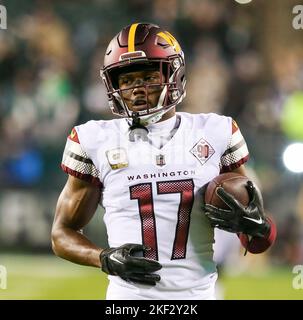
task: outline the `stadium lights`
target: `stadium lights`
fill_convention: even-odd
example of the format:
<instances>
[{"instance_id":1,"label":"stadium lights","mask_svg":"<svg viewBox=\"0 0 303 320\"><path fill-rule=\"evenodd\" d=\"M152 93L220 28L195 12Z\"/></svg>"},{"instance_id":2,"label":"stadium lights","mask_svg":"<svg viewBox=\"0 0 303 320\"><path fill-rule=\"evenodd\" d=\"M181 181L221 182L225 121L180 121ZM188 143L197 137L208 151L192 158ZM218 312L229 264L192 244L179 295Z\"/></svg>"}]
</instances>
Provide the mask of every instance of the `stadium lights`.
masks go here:
<instances>
[{"instance_id":1,"label":"stadium lights","mask_svg":"<svg viewBox=\"0 0 303 320\"><path fill-rule=\"evenodd\" d=\"M241 4L246 4L251 2L253 0L234 0L237 2Z\"/></svg>"},{"instance_id":2,"label":"stadium lights","mask_svg":"<svg viewBox=\"0 0 303 320\"><path fill-rule=\"evenodd\" d=\"M303 172L303 160L302 162L303 156L303 143L294 143L287 146L283 153L283 160L284 164L288 170L295 173L299 173Z\"/></svg>"}]
</instances>

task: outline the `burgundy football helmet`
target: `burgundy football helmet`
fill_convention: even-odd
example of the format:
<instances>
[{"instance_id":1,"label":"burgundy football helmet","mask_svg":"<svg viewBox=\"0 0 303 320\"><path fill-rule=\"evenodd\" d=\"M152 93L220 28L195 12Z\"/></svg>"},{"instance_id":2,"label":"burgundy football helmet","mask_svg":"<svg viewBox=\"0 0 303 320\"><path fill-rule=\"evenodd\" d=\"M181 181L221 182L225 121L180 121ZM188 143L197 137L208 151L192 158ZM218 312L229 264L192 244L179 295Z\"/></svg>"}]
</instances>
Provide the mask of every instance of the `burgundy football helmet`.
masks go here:
<instances>
[{"instance_id":1,"label":"burgundy football helmet","mask_svg":"<svg viewBox=\"0 0 303 320\"><path fill-rule=\"evenodd\" d=\"M147 23L135 23L124 28L111 40L105 54L104 65L100 73L105 84L108 96L110 108L114 114L130 118L139 117L141 125L145 125L159 121L164 114L182 101L186 94L185 89L186 80L185 77L185 64L184 55L180 46L176 39L168 32L153 24ZM152 67L160 71L164 76L165 80L157 86L162 90L157 106L134 113L128 108L123 98L122 93L118 85L118 75L126 70L144 70ZM149 85L145 85L147 90Z\"/></svg>"}]
</instances>

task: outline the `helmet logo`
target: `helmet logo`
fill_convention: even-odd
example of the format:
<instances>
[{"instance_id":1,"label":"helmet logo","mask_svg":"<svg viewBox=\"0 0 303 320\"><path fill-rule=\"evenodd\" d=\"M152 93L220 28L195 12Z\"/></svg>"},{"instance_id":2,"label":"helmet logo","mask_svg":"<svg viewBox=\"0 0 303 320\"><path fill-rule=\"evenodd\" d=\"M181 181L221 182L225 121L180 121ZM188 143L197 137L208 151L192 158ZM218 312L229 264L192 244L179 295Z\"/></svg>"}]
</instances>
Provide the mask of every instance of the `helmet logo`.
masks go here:
<instances>
[{"instance_id":1,"label":"helmet logo","mask_svg":"<svg viewBox=\"0 0 303 320\"><path fill-rule=\"evenodd\" d=\"M167 31L163 32L159 32L157 35L165 40L169 45L173 47L177 54L178 53L181 51L181 48L179 44L172 34Z\"/></svg>"}]
</instances>

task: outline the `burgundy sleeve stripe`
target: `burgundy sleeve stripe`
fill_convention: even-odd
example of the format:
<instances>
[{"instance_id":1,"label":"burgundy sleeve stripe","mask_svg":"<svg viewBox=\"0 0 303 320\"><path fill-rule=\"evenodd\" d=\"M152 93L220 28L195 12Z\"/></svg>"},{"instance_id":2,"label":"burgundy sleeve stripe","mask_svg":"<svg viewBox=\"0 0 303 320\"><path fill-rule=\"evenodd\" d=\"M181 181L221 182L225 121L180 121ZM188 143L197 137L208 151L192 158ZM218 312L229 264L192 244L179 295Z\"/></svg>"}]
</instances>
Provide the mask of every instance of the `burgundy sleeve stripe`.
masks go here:
<instances>
[{"instance_id":1,"label":"burgundy sleeve stripe","mask_svg":"<svg viewBox=\"0 0 303 320\"><path fill-rule=\"evenodd\" d=\"M227 146L227 149L232 147L237 144L243 140L245 139L243 137L240 130L239 129L231 135L230 140Z\"/></svg>"},{"instance_id":2,"label":"burgundy sleeve stripe","mask_svg":"<svg viewBox=\"0 0 303 320\"><path fill-rule=\"evenodd\" d=\"M235 151L224 156L222 156L220 160L221 166L227 166L237 162L249 154L246 143L239 149L238 149Z\"/></svg>"},{"instance_id":3,"label":"burgundy sleeve stripe","mask_svg":"<svg viewBox=\"0 0 303 320\"><path fill-rule=\"evenodd\" d=\"M93 163L86 163L75 159L70 157L66 154L65 153L62 162L62 164L69 168L82 174L87 174L97 178L99 177L100 173Z\"/></svg>"},{"instance_id":4,"label":"burgundy sleeve stripe","mask_svg":"<svg viewBox=\"0 0 303 320\"><path fill-rule=\"evenodd\" d=\"M229 172L234 170L242 165L246 162L247 162L249 158L249 154L247 154L247 155L235 163L233 163L229 165L222 165L220 172L221 173Z\"/></svg>"},{"instance_id":5,"label":"burgundy sleeve stripe","mask_svg":"<svg viewBox=\"0 0 303 320\"><path fill-rule=\"evenodd\" d=\"M63 164L61 164L61 166L62 170L68 174L85 181L93 184L99 187L102 187L102 184L99 178L94 177L88 174L84 174L77 171L73 170L72 169L68 167Z\"/></svg>"},{"instance_id":6,"label":"burgundy sleeve stripe","mask_svg":"<svg viewBox=\"0 0 303 320\"><path fill-rule=\"evenodd\" d=\"M73 152L69 151L66 151L65 154L71 158L72 158L81 162L87 163L88 164L92 164L93 166L93 163L91 159L83 157L83 156L78 155Z\"/></svg>"},{"instance_id":7,"label":"burgundy sleeve stripe","mask_svg":"<svg viewBox=\"0 0 303 320\"><path fill-rule=\"evenodd\" d=\"M246 144L243 138L241 141L232 147L228 148L224 153L222 156L225 156L232 153L233 152L234 152L239 149L244 145Z\"/></svg>"}]
</instances>

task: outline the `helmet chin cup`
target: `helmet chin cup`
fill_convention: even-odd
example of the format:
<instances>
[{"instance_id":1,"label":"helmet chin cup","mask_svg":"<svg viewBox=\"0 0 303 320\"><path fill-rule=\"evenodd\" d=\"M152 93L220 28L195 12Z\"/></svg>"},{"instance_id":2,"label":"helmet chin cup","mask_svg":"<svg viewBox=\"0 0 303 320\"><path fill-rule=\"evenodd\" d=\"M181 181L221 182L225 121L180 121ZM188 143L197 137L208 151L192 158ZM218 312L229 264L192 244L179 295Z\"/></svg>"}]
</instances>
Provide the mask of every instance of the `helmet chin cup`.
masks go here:
<instances>
[{"instance_id":1,"label":"helmet chin cup","mask_svg":"<svg viewBox=\"0 0 303 320\"><path fill-rule=\"evenodd\" d=\"M141 125L146 126L153 124L161 120L164 115L165 114L173 108L175 107L173 106L169 109L161 110L152 114L144 116L139 116L140 122Z\"/></svg>"},{"instance_id":2,"label":"helmet chin cup","mask_svg":"<svg viewBox=\"0 0 303 320\"><path fill-rule=\"evenodd\" d=\"M165 112L162 109L161 111L154 113L150 115L142 116L138 117L140 118L140 124L144 126L148 126L149 125L157 122L160 121Z\"/></svg>"}]
</instances>

